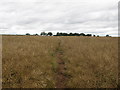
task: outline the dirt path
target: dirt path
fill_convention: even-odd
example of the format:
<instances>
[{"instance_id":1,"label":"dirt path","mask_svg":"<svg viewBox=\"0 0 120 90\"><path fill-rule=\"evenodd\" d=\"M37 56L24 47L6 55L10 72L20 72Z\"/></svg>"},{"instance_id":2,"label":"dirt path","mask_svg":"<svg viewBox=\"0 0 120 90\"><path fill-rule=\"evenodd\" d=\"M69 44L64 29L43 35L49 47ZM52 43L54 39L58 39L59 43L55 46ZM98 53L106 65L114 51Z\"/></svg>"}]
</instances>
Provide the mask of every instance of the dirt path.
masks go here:
<instances>
[{"instance_id":1,"label":"dirt path","mask_svg":"<svg viewBox=\"0 0 120 90\"><path fill-rule=\"evenodd\" d=\"M66 68L65 67L65 63L63 59L63 55L64 53L62 49L61 42L60 40L58 47L56 55L58 60L57 61L57 67L56 80L56 88L65 88L66 87L65 84L66 78L65 74Z\"/></svg>"}]
</instances>

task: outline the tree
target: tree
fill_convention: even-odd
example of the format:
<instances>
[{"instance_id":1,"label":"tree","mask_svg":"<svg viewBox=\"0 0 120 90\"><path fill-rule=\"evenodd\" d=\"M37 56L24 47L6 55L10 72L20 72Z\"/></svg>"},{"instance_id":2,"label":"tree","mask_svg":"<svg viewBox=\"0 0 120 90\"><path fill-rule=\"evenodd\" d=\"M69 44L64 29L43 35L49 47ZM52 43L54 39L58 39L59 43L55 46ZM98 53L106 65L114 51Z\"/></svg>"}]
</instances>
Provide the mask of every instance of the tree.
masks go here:
<instances>
[{"instance_id":1,"label":"tree","mask_svg":"<svg viewBox=\"0 0 120 90\"><path fill-rule=\"evenodd\" d=\"M46 35L52 36L53 35L52 32L48 32L48 34Z\"/></svg>"},{"instance_id":2,"label":"tree","mask_svg":"<svg viewBox=\"0 0 120 90\"><path fill-rule=\"evenodd\" d=\"M106 35L106 37L111 37L108 35Z\"/></svg>"},{"instance_id":3,"label":"tree","mask_svg":"<svg viewBox=\"0 0 120 90\"><path fill-rule=\"evenodd\" d=\"M81 34L77 33L67 33L57 32L57 34L53 36L92 36L92 34L88 34L80 33ZM48 35L49 35L49 34L48 33ZM94 36L95 38L95 35Z\"/></svg>"},{"instance_id":4,"label":"tree","mask_svg":"<svg viewBox=\"0 0 120 90\"><path fill-rule=\"evenodd\" d=\"M36 36L38 36L38 34L33 34Z\"/></svg>"},{"instance_id":5,"label":"tree","mask_svg":"<svg viewBox=\"0 0 120 90\"><path fill-rule=\"evenodd\" d=\"M57 32L56 36L60 36L60 34L61 33Z\"/></svg>"},{"instance_id":6,"label":"tree","mask_svg":"<svg viewBox=\"0 0 120 90\"><path fill-rule=\"evenodd\" d=\"M87 34L86 36L93 36L91 34Z\"/></svg>"},{"instance_id":7,"label":"tree","mask_svg":"<svg viewBox=\"0 0 120 90\"><path fill-rule=\"evenodd\" d=\"M26 33L26 35L31 35L28 33Z\"/></svg>"},{"instance_id":8,"label":"tree","mask_svg":"<svg viewBox=\"0 0 120 90\"><path fill-rule=\"evenodd\" d=\"M95 35L92 36L95 37Z\"/></svg>"},{"instance_id":9,"label":"tree","mask_svg":"<svg viewBox=\"0 0 120 90\"><path fill-rule=\"evenodd\" d=\"M68 36L68 34L66 33L62 33L62 36Z\"/></svg>"},{"instance_id":10,"label":"tree","mask_svg":"<svg viewBox=\"0 0 120 90\"><path fill-rule=\"evenodd\" d=\"M85 36L85 34L84 33L80 33L79 36Z\"/></svg>"},{"instance_id":11,"label":"tree","mask_svg":"<svg viewBox=\"0 0 120 90\"><path fill-rule=\"evenodd\" d=\"M64 34L62 33L57 32L56 36L62 36Z\"/></svg>"},{"instance_id":12,"label":"tree","mask_svg":"<svg viewBox=\"0 0 120 90\"><path fill-rule=\"evenodd\" d=\"M74 33L74 36L80 36L79 33Z\"/></svg>"},{"instance_id":13,"label":"tree","mask_svg":"<svg viewBox=\"0 0 120 90\"><path fill-rule=\"evenodd\" d=\"M42 31L40 35L45 36L48 34L44 32L43 33Z\"/></svg>"},{"instance_id":14,"label":"tree","mask_svg":"<svg viewBox=\"0 0 120 90\"><path fill-rule=\"evenodd\" d=\"M70 33L69 32L69 36L72 36L74 34Z\"/></svg>"},{"instance_id":15,"label":"tree","mask_svg":"<svg viewBox=\"0 0 120 90\"><path fill-rule=\"evenodd\" d=\"M62 31L61 33L59 33L60 36L64 36L63 35Z\"/></svg>"}]
</instances>

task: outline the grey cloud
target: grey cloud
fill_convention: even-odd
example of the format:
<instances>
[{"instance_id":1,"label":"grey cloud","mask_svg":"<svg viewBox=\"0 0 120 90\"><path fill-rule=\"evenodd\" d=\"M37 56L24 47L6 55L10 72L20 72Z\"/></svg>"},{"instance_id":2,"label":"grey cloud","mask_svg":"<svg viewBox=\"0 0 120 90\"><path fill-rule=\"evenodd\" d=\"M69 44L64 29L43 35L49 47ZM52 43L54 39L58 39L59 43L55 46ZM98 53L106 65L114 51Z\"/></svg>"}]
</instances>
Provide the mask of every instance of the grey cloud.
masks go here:
<instances>
[{"instance_id":1,"label":"grey cloud","mask_svg":"<svg viewBox=\"0 0 120 90\"><path fill-rule=\"evenodd\" d=\"M59 31L64 32L85 32L85 33L89 32L98 34L99 33L105 34L107 33L112 35L112 31L114 34L117 33L117 23L118 19L117 14L117 4L118 0L100 0L102 1L96 0L91 0L93 1L85 0L70 0L68 3L68 0L51 0L53 1L45 0L46 1L40 0L25 0L27 1L22 0L16 1L18 0L2 0L0 3L0 13L1 11L0 18L0 27L3 28L8 28L4 31L0 29L0 33L17 33L24 34L28 32L33 33L39 33L42 31L50 31L54 32L54 33Z\"/></svg>"}]
</instances>

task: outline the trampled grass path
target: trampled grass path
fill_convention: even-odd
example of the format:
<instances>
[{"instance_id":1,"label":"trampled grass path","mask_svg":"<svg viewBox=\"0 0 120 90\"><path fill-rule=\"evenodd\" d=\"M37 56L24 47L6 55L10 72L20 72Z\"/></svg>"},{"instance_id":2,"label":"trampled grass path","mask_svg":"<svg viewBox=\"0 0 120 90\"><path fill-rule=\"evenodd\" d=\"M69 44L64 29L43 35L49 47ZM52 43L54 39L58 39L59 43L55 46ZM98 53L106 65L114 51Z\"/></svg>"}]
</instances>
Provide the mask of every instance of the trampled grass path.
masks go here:
<instances>
[{"instance_id":1,"label":"trampled grass path","mask_svg":"<svg viewBox=\"0 0 120 90\"><path fill-rule=\"evenodd\" d=\"M66 78L65 74L66 68L65 67L65 63L63 59L64 50L63 52L62 48L61 41L59 38L58 48L57 46L56 53L57 61L57 65L56 72L57 70L56 75L56 88L65 88L66 86L65 87Z\"/></svg>"}]
</instances>

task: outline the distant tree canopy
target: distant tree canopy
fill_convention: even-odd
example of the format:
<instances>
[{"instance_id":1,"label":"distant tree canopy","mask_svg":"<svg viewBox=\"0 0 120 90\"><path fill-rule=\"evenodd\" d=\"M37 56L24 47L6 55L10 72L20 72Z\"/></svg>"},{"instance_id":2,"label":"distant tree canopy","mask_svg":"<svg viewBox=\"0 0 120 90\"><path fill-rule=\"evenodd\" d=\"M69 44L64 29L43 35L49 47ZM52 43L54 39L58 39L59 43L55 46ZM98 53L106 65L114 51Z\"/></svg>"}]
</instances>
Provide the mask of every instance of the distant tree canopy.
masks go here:
<instances>
[{"instance_id":1,"label":"distant tree canopy","mask_svg":"<svg viewBox=\"0 0 120 90\"><path fill-rule=\"evenodd\" d=\"M47 32L49 33L46 35L51 36L53 35L52 32Z\"/></svg>"},{"instance_id":2,"label":"distant tree canopy","mask_svg":"<svg viewBox=\"0 0 120 90\"><path fill-rule=\"evenodd\" d=\"M96 35L93 35L94 38Z\"/></svg>"},{"instance_id":3,"label":"distant tree canopy","mask_svg":"<svg viewBox=\"0 0 120 90\"><path fill-rule=\"evenodd\" d=\"M48 34L44 32L43 33L42 31L40 35L45 36Z\"/></svg>"},{"instance_id":4,"label":"distant tree canopy","mask_svg":"<svg viewBox=\"0 0 120 90\"><path fill-rule=\"evenodd\" d=\"M80 33L80 36L85 36L85 34L84 33Z\"/></svg>"},{"instance_id":5,"label":"distant tree canopy","mask_svg":"<svg viewBox=\"0 0 120 90\"><path fill-rule=\"evenodd\" d=\"M91 37L92 35L93 34L89 34L79 33L74 33L70 32L72 33L67 33L57 32L56 35L52 35L54 34L51 32L45 33L47 32L41 32L40 35L43 36L86 36ZM99 35L93 35L94 38L95 37L99 37ZM106 37L110 37L112 36L109 36L107 33ZM34 34L32 35L38 36L38 34ZM26 35L31 35L28 33L26 33Z\"/></svg>"},{"instance_id":6,"label":"distant tree canopy","mask_svg":"<svg viewBox=\"0 0 120 90\"><path fill-rule=\"evenodd\" d=\"M57 34L53 36L92 36L92 34L86 34L86 35L83 33L79 33L81 34L77 33L68 33L70 34L66 33L61 33L57 32Z\"/></svg>"},{"instance_id":7,"label":"distant tree canopy","mask_svg":"<svg viewBox=\"0 0 120 90\"><path fill-rule=\"evenodd\" d=\"M28 33L26 33L26 35L31 35Z\"/></svg>"},{"instance_id":8,"label":"distant tree canopy","mask_svg":"<svg viewBox=\"0 0 120 90\"><path fill-rule=\"evenodd\" d=\"M38 36L38 34L33 34L36 36Z\"/></svg>"},{"instance_id":9,"label":"distant tree canopy","mask_svg":"<svg viewBox=\"0 0 120 90\"><path fill-rule=\"evenodd\" d=\"M84 35L87 36L93 36L90 34L86 34L88 35Z\"/></svg>"},{"instance_id":10,"label":"distant tree canopy","mask_svg":"<svg viewBox=\"0 0 120 90\"><path fill-rule=\"evenodd\" d=\"M112 36L109 36L107 33L106 37L110 37Z\"/></svg>"}]
</instances>

